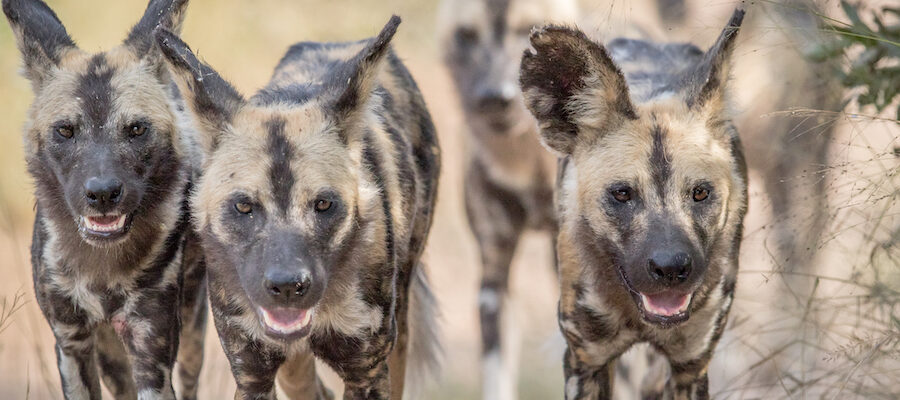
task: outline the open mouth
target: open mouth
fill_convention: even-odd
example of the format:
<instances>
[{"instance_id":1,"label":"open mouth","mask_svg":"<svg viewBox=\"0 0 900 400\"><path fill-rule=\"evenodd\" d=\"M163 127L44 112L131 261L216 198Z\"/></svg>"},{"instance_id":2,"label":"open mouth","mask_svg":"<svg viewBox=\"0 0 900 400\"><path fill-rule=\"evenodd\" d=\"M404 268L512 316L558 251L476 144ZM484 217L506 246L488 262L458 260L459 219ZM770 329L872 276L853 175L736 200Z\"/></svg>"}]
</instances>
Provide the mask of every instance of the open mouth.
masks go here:
<instances>
[{"instance_id":1,"label":"open mouth","mask_svg":"<svg viewBox=\"0 0 900 400\"><path fill-rule=\"evenodd\" d=\"M684 294L673 292L664 292L650 295L650 294L639 293L642 308L645 312L657 317L668 318L674 318L682 314L686 314L692 295L692 293Z\"/></svg>"},{"instance_id":2,"label":"open mouth","mask_svg":"<svg viewBox=\"0 0 900 400\"><path fill-rule=\"evenodd\" d=\"M81 219L81 230L90 237L98 239L114 239L122 236L127 232L130 221L129 215L124 214L122 215L84 216Z\"/></svg>"},{"instance_id":3,"label":"open mouth","mask_svg":"<svg viewBox=\"0 0 900 400\"><path fill-rule=\"evenodd\" d=\"M294 339L305 336L309 332L309 328L313 313L313 309L304 309L280 308L266 309L259 306L259 311L264 326L268 335L284 339Z\"/></svg>"},{"instance_id":4,"label":"open mouth","mask_svg":"<svg viewBox=\"0 0 900 400\"><path fill-rule=\"evenodd\" d=\"M634 289L621 268L617 268L621 278L624 284L632 296L645 321L666 327L676 325L685 321L689 318L690 314L689 310L693 293L686 293L670 290L652 294L640 292Z\"/></svg>"}]
</instances>

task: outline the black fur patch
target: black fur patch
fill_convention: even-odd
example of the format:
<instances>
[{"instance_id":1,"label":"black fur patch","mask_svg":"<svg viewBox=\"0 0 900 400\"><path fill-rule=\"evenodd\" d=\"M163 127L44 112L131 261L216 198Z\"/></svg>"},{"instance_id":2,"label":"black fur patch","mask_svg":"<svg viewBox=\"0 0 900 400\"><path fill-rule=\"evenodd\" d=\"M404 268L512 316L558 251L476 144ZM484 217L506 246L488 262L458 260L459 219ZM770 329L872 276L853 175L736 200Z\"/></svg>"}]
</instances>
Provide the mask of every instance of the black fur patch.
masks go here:
<instances>
[{"instance_id":1,"label":"black fur patch","mask_svg":"<svg viewBox=\"0 0 900 400\"><path fill-rule=\"evenodd\" d=\"M292 144L286 139L284 130L285 126L285 120L281 118L274 118L266 123L268 134L268 147L271 158L271 163L269 171L270 184L273 192L273 196L278 206L285 215L288 213L291 203L293 186L295 182L295 178L290 164L295 156L295 151Z\"/></svg>"},{"instance_id":2,"label":"black fur patch","mask_svg":"<svg viewBox=\"0 0 900 400\"><path fill-rule=\"evenodd\" d=\"M487 3L488 12L490 16L491 27L493 34L493 38L497 43L502 43L508 26L508 13L510 0L489 0Z\"/></svg>"},{"instance_id":3,"label":"black fur patch","mask_svg":"<svg viewBox=\"0 0 900 400\"><path fill-rule=\"evenodd\" d=\"M112 110L112 90L111 81L114 71L106 62L105 58L101 53L92 57L85 74L80 77L78 86L75 92L75 96L81 99L83 113L84 132L99 133L107 123L109 114Z\"/></svg>"},{"instance_id":4,"label":"black fur patch","mask_svg":"<svg viewBox=\"0 0 900 400\"><path fill-rule=\"evenodd\" d=\"M651 174L654 185L661 200L664 201L666 185L671 175L671 165L670 161L671 157L666 150L664 141L665 129L655 124L652 134L653 141L651 154L650 156Z\"/></svg>"}]
</instances>

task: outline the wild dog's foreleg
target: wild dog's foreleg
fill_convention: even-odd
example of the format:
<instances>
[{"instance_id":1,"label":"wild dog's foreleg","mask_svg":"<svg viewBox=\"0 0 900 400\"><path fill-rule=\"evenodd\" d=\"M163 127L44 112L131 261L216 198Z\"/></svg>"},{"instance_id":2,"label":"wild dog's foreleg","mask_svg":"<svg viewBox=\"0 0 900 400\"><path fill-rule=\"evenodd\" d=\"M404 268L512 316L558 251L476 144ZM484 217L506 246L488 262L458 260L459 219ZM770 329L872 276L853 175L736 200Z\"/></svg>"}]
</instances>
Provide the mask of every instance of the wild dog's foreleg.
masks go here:
<instances>
[{"instance_id":1,"label":"wild dog's foreleg","mask_svg":"<svg viewBox=\"0 0 900 400\"><path fill-rule=\"evenodd\" d=\"M185 257L185 269L183 281L183 298L181 306L181 315L182 321L176 367L178 382L177 394L181 400L193 400L197 398L199 376L203 361L205 332L207 323L207 302L206 267L202 259L192 259ZM199 258L199 248L194 252L188 252Z\"/></svg>"},{"instance_id":2,"label":"wild dog's foreleg","mask_svg":"<svg viewBox=\"0 0 900 400\"><path fill-rule=\"evenodd\" d=\"M602 366L596 367L584 362L577 354L581 351L568 347L564 356L565 394L565 400L607 400L612 398L615 367L615 359L612 359Z\"/></svg>"},{"instance_id":3,"label":"wild dog's foreleg","mask_svg":"<svg viewBox=\"0 0 900 400\"><path fill-rule=\"evenodd\" d=\"M723 318L717 323L722 325L717 328L707 346L697 358L686 360L679 359L679 353L670 353L671 377L667 383L664 398L679 400L698 400L709 399L709 392L707 370L719 338L724 327Z\"/></svg>"},{"instance_id":4,"label":"wild dog's foreleg","mask_svg":"<svg viewBox=\"0 0 900 400\"><path fill-rule=\"evenodd\" d=\"M668 356L671 368L671 377L666 386L666 394L664 398L680 400L695 400L710 399L707 370L718 342L726 326L734 291L734 283L732 279L723 290L723 298L719 304L719 309L705 321L698 319L694 322L705 322L709 328L705 333L711 333L708 341L702 342L707 335L696 335L691 342L670 344L667 348L662 349Z\"/></svg>"},{"instance_id":5,"label":"wild dog's foreleg","mask_svg":"<svg viewBox=\"0 0 900 400\"><path fill-rule=\"evenodd\" d=\"M57 342L55 347L64 396L68 400L79 400L86 399L101 400L101 390L94 357L94 346L92 332L86 327L69 325L51 322Z\"/></svg>"},{"instance_id":6,"label":"wild dog's foreleg","mask_svg":"<svg viewBox=\"0 0 900 400\"><path fill-rule=\"evenodd\" d=\"M119 317L113 316L113 323L123 324L120 333L132 363L132 372L139 400L175 399L172 383L172 372L179 341L179 293L177 285L173 284L156 289L146 289L141 292L140 297L123 315L124 319L116 321Z\"/></svg>"},{"instance_id":7,"label":"wild dog's foreleg","mask_svg":"<svg viewBox=\"0 0 900 400\"><path fill-rule=\"evenodd\" d=\"M391 392L389 370L387 362L378 362L369 370L342 374L344 379L345 387L344 400L387 400L391 398Z\"/></svg>"},{"instance_id":8,"label":"wild dog's foreleg","mask_svg":"<svg viewBox=\"0 0 900 400\"><path fill-rule=\"evenodd\" d=\"M385 317L390 327L383 327L373 334L356 337L347 336L333 332L312 337L311 342L314 352L334 369L344 382L344 400L387 400L391 398L391 386L388 359L395 336L394 331L394 322Z\"/></svg>"},{"instance_id":9,"label":"wild dog's foreleg","mask_svg":"<svg viewBox=\"0 0 900 400\"><path fill-rule=\"evenodd\" d=\"M49 283L49 279L38 263L34 263L34 275L36 296L40 307L50 325L56 340L55 350L64 397L68 400L101 400L101 389L95 361L94 346L94 329L84 309L74 306L72 299L57 292Z\"/></svg>"},{"instance_id":10,"label":"wild dog's foreleg","mask_svg":"<svg viewBox=\"0 0 900 400\"><path fill-rule=\"evenodd\" d=\"M286 360L277 373L277 380L279 385L286 395L292 400L332 400L334 397L332 392L326 388L316 373L315 363L315 359L311 352L294 355Z\"/></svg>"},{"instance_id":11,"label":"wild dog's foreleg","mask_svg":"<svg viewBox=\"0 0 900 400\"><path fill-rule=\"evenodd\" d=\"M391 385L388 361L396 336L396 320L389 317L392 303L386 293L382 293L379 300L380 304L376 305L386 317L382 318L380 326L373 330L366 329L363 334L351 336L334 331L327 331L313 334L310 338L310 344L314 354L327 363L336 371L344 383L344 399L365 400L387 400L391 398Z\"/></svg>"},{"instance_id":12,"label":"wild dog's foreleg","mask_svg":"<svg viewBox=\"0 0 900 400\"><path fill-rule=\"evenodd\" d=\"M692 369L688 370L683 370L678 373L673 373L672 379L668 383L666 389L666 394L662 397L666 399L683 400L705 400L709 399L708 378L705 365L702 371ZM673 364L673 371L675 367Z\"/></svg>"},{"instance_id":13,"label":"wild dog's foreleg","mask_svg":"<svg viewBox=\"0 0 900 400\"><path fill-rule=\"evenodd\" d=\"M522 232L526 218L524 209L515 196L503 189L486 181L482 171L473 171L477 168L470 168L467 178L465 192L466 208L470 226L478 243L482 262L482 278L479 296L480 325L482 336L482 382L484 399L509 400L515 398L515 378L514 373L516 360L510 360L507 353L511 350L502 348L502 333L501 329L504 304L507 292L510 265Z\"/></svg>"},{"instance_id":14,"label":"wild dog's foreleg","mask_svg":"<svg viewBox=\"0 0 900 400\"><path fill-rule=\"evenodd\" d=\"M283 352L259 342L252 340L238 327L231 324L232 321L222 316L216 305L219 299L212 297L211 301L215 323L223 350L228 360L237 385L237 389L234 396L235 400L276 400L275 379L279 368L285 361L285 356Z\"/></svg>"},{"instance_id":15,"label":"wild dog's foreleg","mask_svg":"<svg viewBox=\"0 0 900 400\"><path fill-rule=\"evenodd\" d=\"M137 394L131 372L132 368L123 344L111 325L105 323L99 325L95 330L95 353L97 357L97 362L103 383L116 400L137 399Z\"/></svg>"}]
</instances>

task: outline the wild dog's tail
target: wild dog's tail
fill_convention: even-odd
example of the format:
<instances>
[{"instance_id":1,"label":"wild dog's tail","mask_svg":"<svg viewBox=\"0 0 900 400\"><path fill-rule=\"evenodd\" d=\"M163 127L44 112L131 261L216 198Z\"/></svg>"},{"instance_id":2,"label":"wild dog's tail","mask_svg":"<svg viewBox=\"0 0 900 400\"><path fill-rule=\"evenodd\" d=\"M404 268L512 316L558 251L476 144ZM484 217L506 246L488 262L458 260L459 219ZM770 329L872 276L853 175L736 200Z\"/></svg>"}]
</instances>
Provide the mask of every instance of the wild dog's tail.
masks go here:
<instances>
[{"instance_id":1,"label":"wild dog's tail","mask_svg":"<svg viewBox=\"0 0 900 400\"><path fill-rule=\"evenodd\" d=\"M409 300L409 330L408 355L405 382L404 399L413 400L422 398L422 392L427 381L439 376L440 364L443 354L438 323L439 312L436 299L431 291L427 276L424 270L424 265L419 264L415 269L411 284Z\"/></svg>"}]
</instances>

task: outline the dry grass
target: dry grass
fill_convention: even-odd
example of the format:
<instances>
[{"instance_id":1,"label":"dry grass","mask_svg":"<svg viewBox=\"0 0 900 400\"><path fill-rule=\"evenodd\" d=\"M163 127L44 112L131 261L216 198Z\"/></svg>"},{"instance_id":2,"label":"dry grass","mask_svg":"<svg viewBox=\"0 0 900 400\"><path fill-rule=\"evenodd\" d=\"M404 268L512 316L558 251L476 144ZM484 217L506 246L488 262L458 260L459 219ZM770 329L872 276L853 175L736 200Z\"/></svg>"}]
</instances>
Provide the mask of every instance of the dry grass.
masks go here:
<instances>
[{"instance_id":1,"label":"dry grass","mask_svg":"<svg viewBox=\"0 0 900 400\"><path fill-rule=\"evenodd\" d=\"M812 135L833 124L836 130L829 143L831 156L828 165L811 166L803 176L783 176L784 185L804 185L818 177L827 181L825 234L803 255L815 269L796 272L789 267L795 260L779 259L776 226L792 226L799 231L813 222L802 215L773 216L758 173L751 174L751 203L742 255L742 273L729 327L711 367L712 390L716 398L854 398L892 399L900 397L900 248L900 210L898 206L898 123L889 117L865 118L855 114L764 107L770 95L755 67L784 45L771 37L791 30L771 25L744 39L738 57L745 66L735 82L741 86L739 104L746 125L765 126L775 118L820 119L816 129L796 135ZM438 210L425 258L443 311L446 358L443 378L430 390L428 399L468 399L478 397L479 342L476 294L480 274L474 244L466 226L461 200L464 125L434 42L435 0L366 1L192 0L185 27L185 40L245 93L263 85L287 45L298 40L344 40L372 36L393 12L405 18L394 43L419 83L437 125L445 156ZM31 183L24 171L20 131L31 96L29 84L15 73L20 61L7 26L0 26L0 127L0 203L0 345L0 399L61 399L51 334L33 299L28 249L33 203ZM561 356L555 319L556 285L549 264L551 255L546 237L528 236L514 262L512 292L523 345L520 391L523 399L560 399L562 392ZM83 49L107 48L117 43L142 11L145 1L69 1L49 1ZM601 36L610 37L631 22L647 24L650 0L602 2L583 23L593 25ZM730 1L706 3L680 31L662 32L669 38L709 44L734 4ZM234 384L214 332L210 328L201 394L204 399L230 398ZM746 141L765 141L769 132L744 130Z\"/></svg>"}]
</instances>

